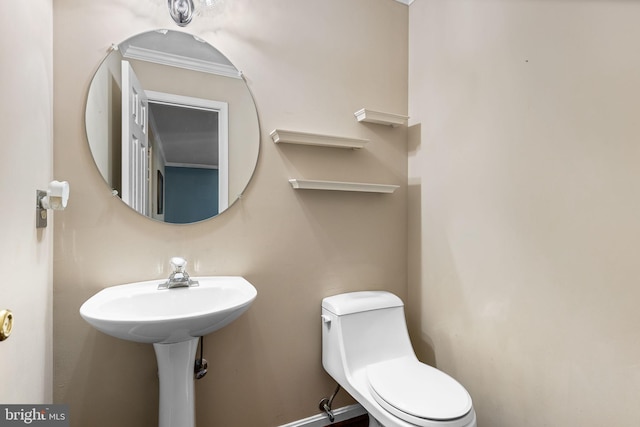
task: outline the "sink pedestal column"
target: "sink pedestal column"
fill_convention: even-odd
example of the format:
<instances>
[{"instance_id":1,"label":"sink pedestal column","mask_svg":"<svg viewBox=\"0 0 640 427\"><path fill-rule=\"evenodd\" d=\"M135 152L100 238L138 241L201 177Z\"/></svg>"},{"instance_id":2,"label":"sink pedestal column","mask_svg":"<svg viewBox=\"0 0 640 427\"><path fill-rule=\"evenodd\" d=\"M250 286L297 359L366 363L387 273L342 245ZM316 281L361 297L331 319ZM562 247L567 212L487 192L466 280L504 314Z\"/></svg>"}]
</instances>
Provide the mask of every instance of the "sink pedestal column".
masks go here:
<instances>
[{"instance_id":1,"label":"sink pedestal column","mask_svg":"<svg viewBox=\"0 0 640 427\"><path fill-rule=\"evenodd\" d=\"M159 427L195 427L194 371L194 362L199 338L193 338L187 341L166 344L162 343L155 343L154 348L157 358L159 381Z\"/></svg>"}]
</instances>

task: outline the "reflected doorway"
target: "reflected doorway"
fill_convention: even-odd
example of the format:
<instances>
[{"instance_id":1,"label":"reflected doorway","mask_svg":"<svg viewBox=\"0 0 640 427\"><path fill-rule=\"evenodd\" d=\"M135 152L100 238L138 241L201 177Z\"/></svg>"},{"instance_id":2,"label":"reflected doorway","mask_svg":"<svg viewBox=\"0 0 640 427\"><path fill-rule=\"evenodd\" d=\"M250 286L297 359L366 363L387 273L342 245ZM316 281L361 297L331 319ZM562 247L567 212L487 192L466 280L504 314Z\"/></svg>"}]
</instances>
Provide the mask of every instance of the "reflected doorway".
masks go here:
<instances>
[{"instance_id":1,"label":"reflected doorway","mask_svg":"<svg viewBox=\"0 0 640 427\"><path fill-rule=\"evenodd\" d=\"M149 170L150 210L152 218L170 223L190 223L200 221L216 215L228 207L228 131L227 126L228 108L226 103L155 92L146 91L149 104Z\"/></svg>"}]
</instances>

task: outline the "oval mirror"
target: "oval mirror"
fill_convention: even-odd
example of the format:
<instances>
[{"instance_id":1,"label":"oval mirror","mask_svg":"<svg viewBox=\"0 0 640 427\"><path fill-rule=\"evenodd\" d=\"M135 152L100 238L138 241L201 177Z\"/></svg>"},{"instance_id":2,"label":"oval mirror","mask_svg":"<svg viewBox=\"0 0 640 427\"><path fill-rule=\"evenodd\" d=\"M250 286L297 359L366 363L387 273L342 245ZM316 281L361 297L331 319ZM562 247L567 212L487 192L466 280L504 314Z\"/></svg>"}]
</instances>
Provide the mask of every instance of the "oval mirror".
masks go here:
<instances>
[{"instance_id":1,"label":"oval mirror","mask_svg":"<svg viewBox=\"0 0 640 427\"><path fill-rule=\"evenodd\" d=\"M238 199L252 177L258 158L260 134L257 113L252 96L241 74L226 57L211 45L190 34L168 30L158 30L137 35L121 43L109 53L95 73L88 92L85 116L87 139L97 168L109 186L127 205L146 217L170 223L191 223L214 217L226 209Z\"/></svg>"}]
</instances>

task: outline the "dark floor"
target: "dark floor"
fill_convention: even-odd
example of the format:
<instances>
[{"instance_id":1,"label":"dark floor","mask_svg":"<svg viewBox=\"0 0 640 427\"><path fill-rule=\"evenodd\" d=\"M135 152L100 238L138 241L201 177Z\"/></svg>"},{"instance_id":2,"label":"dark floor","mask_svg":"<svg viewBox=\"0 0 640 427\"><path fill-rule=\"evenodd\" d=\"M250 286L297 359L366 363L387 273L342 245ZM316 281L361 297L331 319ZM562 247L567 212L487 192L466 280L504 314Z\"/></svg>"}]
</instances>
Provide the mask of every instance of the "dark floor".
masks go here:
<instances>
[{"instance_id":1,"label":"dark floor","mask_svg":"<svg viewBox=\"0 0 640 427\"><path fill-rule=\"evenodd\" d=\"M368 415L366 414L347 420L330 424L325 427L368 427L369 423Z\"/></svg>"}]
</instances>

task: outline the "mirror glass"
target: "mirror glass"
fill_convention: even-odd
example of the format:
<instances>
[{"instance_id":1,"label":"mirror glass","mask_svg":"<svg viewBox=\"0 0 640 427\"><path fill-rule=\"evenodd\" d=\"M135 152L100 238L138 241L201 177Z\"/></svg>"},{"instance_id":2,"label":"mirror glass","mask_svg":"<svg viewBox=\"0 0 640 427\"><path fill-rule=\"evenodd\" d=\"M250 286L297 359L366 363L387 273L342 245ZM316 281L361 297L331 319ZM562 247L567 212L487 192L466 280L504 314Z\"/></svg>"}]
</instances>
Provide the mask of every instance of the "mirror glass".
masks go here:
<instances>
[{"instance_id":1,"label":"mirror glass","mask_svg":"<svg viewBox=\"0 0 640 427\"><path fill-rule=\"evenodd\" d=\"M224 211L239 198L253 175L259 152L259 130L258 117L252 96L241 74L225 56L206 42L190 34L168 30L158 30L137 35L121 43L108 54L95 73L88 92L85 115L87 138L96 166L109 186L127 205L146 217L169 223L192 223L213 217Z\"/></svg>"}]
</instances>

